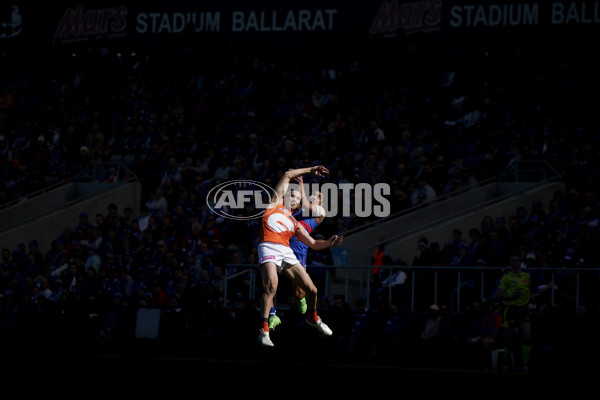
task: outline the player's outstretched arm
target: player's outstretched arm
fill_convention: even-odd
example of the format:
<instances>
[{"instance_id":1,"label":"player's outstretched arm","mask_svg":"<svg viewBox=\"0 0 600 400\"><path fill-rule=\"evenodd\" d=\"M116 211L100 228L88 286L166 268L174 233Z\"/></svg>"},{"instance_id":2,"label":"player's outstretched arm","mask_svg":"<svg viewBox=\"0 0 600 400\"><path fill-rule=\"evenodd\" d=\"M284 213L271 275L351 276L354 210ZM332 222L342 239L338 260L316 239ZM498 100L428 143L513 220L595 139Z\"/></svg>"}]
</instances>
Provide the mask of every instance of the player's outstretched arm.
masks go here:
<instances>
[{"instance_id":1,"label":"player's outstretched arm","mask_svg":"<svg viewBox=\"0 0 600 400\"><path fill-rule=\"evenodd\" d=\"M307 174L313 174L316 176L322 177L329 174L329 170L320 164L319 166L317 166L295 169L289 170L284 173L280 179L275 189L276 196L273 199L269 207L270 208L277 206L282 200L284 195L287 191L289 186L290 181L300 176Z\"/></svg>"},{"instance_id":2,"label":"player's outstretched arm","mask_svg":"<svg viewBox=\"0 0 600 400\"><path fill-rule=\"evenodd\" d=\"M337 246L341 244L343 240L343 236L334 235L328 239L315 239L307 233L309 232L300 225L295 234L298 239L304 244L314 250L322 250L330 247Z\"/></svg>"}]
</instances>

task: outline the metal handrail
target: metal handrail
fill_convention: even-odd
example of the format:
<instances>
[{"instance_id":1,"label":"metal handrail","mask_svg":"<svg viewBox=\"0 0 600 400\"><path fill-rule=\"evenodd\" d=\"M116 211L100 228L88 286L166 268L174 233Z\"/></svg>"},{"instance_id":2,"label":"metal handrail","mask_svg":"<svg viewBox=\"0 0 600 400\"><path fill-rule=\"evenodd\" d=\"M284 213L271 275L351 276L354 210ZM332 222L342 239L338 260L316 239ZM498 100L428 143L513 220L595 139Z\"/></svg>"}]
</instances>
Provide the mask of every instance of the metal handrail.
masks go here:
<instances>
[{"instance_id":1,"label":"metal handrail","mask_svg":"<svg viewBox=\"0 0 600 400\"><path fill-rule=\"evenodd\" d=\"M415 301L416 290L415 283L415 275L417 271L429 270L435 272L431 283L434 296L431 300L431 304L437 304L440 299L438 291L439 287L438 274L443 271L457 272L456 292L457 296L455 312L460 313L464 311L461 303L462 273L467 272L481 272L480 291L480 299L488 298L484 286L486 273L510 271L510 266L402 266L394 265L382 267L391 271L401 269L410 274L410 302L410 312L427 311L417 309ZM556 273L575 273L575 307L579 309L581 297L581 273L600 273L600 266L595 267L535 267L522 269L526 272L551 272L551 279L549 283L551 287L551 306L556 305ZM230 307L227 295L227 287L230 279L249 273L251 283L249 289L248 298L254 298L256 277L258 266L253 264L227 264L223 301L223 307ZM347 272L351 269L360 269L368 272L369 278L373 268L383 268L379 266L365 265L355 266L317 265L308 265L307 269L309 273L312 268L326 268L325 283L324 288L319 288L325 297L330 297L330 269L345 269L344 277L337 277L344 281L344 293L347 300L351 281ZM360 296L366 300L368 306L370 306L371 278L363 281L361 273L360 286ZM246 269L232 275L226 275L230 267ZM392 288L388 287L389 293L387 297L390 305L392 301Z\"/></svg>"},{"instance_id":2,"label":"metal handrail","mask_svg":"<svg viewBox=\"0 0 600 400\"><path fill-rule=\"evenodd\" d=\"M492 181L505 182L509 180L503 180L502 176L507 176L512 170L514 176L518 178L525 172L539 172L543 178L535 182L540 185L555 181L560 178L560 174L549 164L545 161L519 161L514 163L513 168L508 167L500 174L498 178L491 178L477 185L470 186L457 193L464 193L476 186L491 183ZM383 244L387 244L401 240L411 234L409 233L402 233L385 239L369 246L362 251L360 258L363 262L368 262L371 254L375 248ZM524 193L532 188L519 188L511 192L500 195L496 198L480 204L477 208L482 209L496 202L504 200L521 193ZM361 230L382 223L379 221L360 227ZM440 220L421 226L421 229L439 224ZM537 166L537 168L522 168L521 165L533 165ZM419 207L417 206L404 211L414 212ZM351 233L357 232L356 228L355 230L343 233L347 237ZM445 220L453 218L458 214L448 215ZM387 217L391 219L401 216L397 214ZM554 173L550 174L545 173L545 167ZM436 203L446 198L438 198ZM452 193L449 195L456 195L456 193Z\"/></svg>"},{"instance_id":3,"label":"metal handrail","mask_svg":"<svg viewBox=\"0 0 600 400\"><path fill-rule=\"evenodd\" d=\"M117 186L138 181L138 178L132 170L122 163L105 162L95 162L78 173L73 177L51 185L40 190L26 195L0 206L0 212L4 212L27 201L35 199L39 196L47 194L68 184L89 184L104 183L109 186L105 188L109 190ZM47 214L49 210L43 209L37 210L37 212L24 215L22 219L9 224L4 222L0 226L0 231L7 231L21 225L35 220L41 216ZM116 168L119 179L114 182L104 182L98 180L98 168L102 168L107 171L111 166ZM64 202L60 207L50 211L54 211L60 209L65 209L90 198L97 195L97 193L88 193L88 194L77 197Z\"/></svg>"},{"instance_id":4,"label":"metal handrail","mask_svg":"<svg viewBox=\"0 0 600 400\"><path fill-rule=\"evenodd\" d=\"M439 196L435 202L438 203L461 194L466 193L475 188L484 186L493 182L501 183L504 182L529 182L524 178L526 173L534 172L540 174L536 182L540 184L554 181L562 179L560 173L546 161L542 160L520 160L508 165L497 177L491 177L481 181L462 188L457 189L456 191ZM344 233L345 237L353 234L378 225L384 222L392 220L419 210L423 207L416 205L397 212L383 219L371 222L349 230Z\"/></svg>"},{"instance_id":5,"label":"metal handrail","mask_svg":"<svg viewBox=\"0 0 600 400\"><path fill-rule=\"evenodd\" d=\"M89 183L89 179L85 178L89 176L91 170L92 172L92 176L95 175L96 167L113 166L117 167L119 176L121 176L121 172L124 171L129 175L126 179L120 179L114 184L119 184L133 182L138 180L138 178L132 170L121 162L92 162L90 165L73 176L65 178L65 179L47 186L37 191L32 192L18 198L11 200L6 203L0 205L0 210L7 209L28 199L37 197L65 185L70 183L83 182Z\"/></svg>"},{"instance_id":6,"label":"metal handrail","mask_svg":"<svg viewBox=\"0 0 600 400\"><path fill-rule=\"evenodd\" d=\"M348 230L344 232L344 236L348 236L355 233L368 229L412 213L422 209L422 205L415 205L394 213L386 217ZM497 178L490 178L471 184L465 187L460 188L453 192L441 195L436 198L435 203L439 203L443 201L461 194L466 193L474 189L491 183L497 181Z\"/></svg>"}]
</instances>

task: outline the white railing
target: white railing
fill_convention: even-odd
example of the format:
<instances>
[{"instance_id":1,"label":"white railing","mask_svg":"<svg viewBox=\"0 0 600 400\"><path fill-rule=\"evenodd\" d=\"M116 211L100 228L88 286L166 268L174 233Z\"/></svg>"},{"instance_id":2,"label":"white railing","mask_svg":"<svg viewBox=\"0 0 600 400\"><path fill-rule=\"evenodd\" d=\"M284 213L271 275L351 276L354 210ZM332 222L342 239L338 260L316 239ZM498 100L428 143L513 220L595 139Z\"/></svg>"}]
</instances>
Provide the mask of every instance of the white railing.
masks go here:
<instances>
[{"instance_id":1,"label":"white railing","mask_svg":"<svg viewBox=\"0 0 600 400\"><path fill-rule=\"evenodd\" d=\"M390 272L400 269L407 274L406 283L395 287L375 287L372 271L375 267L370 265L343 267L328 265L309 266L308 272L317 270L324 275L324 279L314 279L319 291L319 297L331 298L335 295L343 295L346 300L350 299L352 293L358 298L363 298L369 307L373 297L378 297L389 303L400 302L403 309L412 312L426 311L431 304L447 304L453 312L464 312L470 304L469 299L481 300L494 297L499 279L511 267L472 266L466 267L444 266L398 266L382 267ZM532 294L540 291L539 285L548 285L545 295L552 306L567 302L577 309L586 297L600 290L600 267L534 267L523 269L531 275L536 287L532 288ZM233 307L236 293L231 293L230 288L234 280L243 279L248 282L244 296L255 300L261 294L260 279L257 266L248 264L228 264L225 270L225 277L222 307ZM361 269L360 279L350 278L349 269ZM282 277L279 286L284 285L287 279ZM544 279L539 279L538 275L544 275ZM283 303L280 307L285 308L287 304ZM332 289L335 283L338 289ZM338 273L344 271L343 277Z\"/></svg>"}]
</instances>

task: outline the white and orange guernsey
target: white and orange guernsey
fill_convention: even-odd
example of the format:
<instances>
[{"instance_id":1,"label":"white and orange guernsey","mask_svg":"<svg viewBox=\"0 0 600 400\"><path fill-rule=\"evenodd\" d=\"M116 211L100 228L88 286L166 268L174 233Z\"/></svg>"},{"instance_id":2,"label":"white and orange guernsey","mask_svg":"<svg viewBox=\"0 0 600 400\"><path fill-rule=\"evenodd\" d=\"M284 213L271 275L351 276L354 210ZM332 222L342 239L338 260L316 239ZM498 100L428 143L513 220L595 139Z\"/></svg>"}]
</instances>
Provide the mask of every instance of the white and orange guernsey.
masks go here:
<instances>
[{"instance_id":1,"label":"white and orange guernsey","mask_svg":"<svg viewBox=\"0 0 600 400\"><path fill-rule=\"evenodd\" d=\"M288 209L284 207L282 203L272 208L266 210L262 219L259 240L258 252L259 258L259 265L269 261L275 263L279 272L288 264L293 265L299 263L289 244L290 238L294 236L299 226L297 221Z\"/></svg>"},{"instance_id":2,"label":"white and orange guernsey","mask_svg":"<svg viewBox=\"0 0 600 400\"><path fill-rule=\"evenodd\" d=\"M273 208L266 210L263 216L261 229L260 233L259 242L268 242L281 244L290 247L289 242L294 235L298 227L298 222L287 208L280 204Z\"/></svg>"}]
</instances>

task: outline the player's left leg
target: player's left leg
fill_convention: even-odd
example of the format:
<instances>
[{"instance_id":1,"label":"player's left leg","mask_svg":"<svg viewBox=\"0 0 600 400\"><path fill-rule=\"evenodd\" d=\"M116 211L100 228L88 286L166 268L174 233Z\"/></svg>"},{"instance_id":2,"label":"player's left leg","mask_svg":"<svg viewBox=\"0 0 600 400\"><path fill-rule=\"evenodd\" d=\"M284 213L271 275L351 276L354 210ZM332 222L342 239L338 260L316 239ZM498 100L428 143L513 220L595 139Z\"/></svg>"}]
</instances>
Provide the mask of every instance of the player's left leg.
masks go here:
<instances>
[{"instance_id":1,"label":"player's left leg","mask_svg":"<svg viewBox=\"0 0 600 400\"><path fill-rule=\"evenodd\" d=\"M297 300L298 312L299 310L300 314L305 314L308 308L307 305L306 298L306 294L304 290L297 285L293 283L294 294Z\"/></svg>"},{"instance_id":2,"label":"player's left leg","mask_svg":"<svg viewBox=\"0 0 600 400\"><path fill-rule=\"evenodd\" d=\"M326 335L332 335L332 331L321 319L317 314L317 299L318 291L312 280L300 263L298 263L288 267L284 270L287 276L291 279L293 283L305 292L305 296L307 303L307 315L308 313L307 323L316 328L322 333Z\"/></svg>"},{"instance_id":3,"label":"player's left leg","mask_svg":"<svg viewBox=\"0 0 600 400\"><path fill-rule=\"evenodd\" d=\"M277 326L281 324L281 321L279 317L276 313L276 311L275 307L271 307L269 315L268 326L270 331L273 331Z\"/></svg>"}]
</instances>

